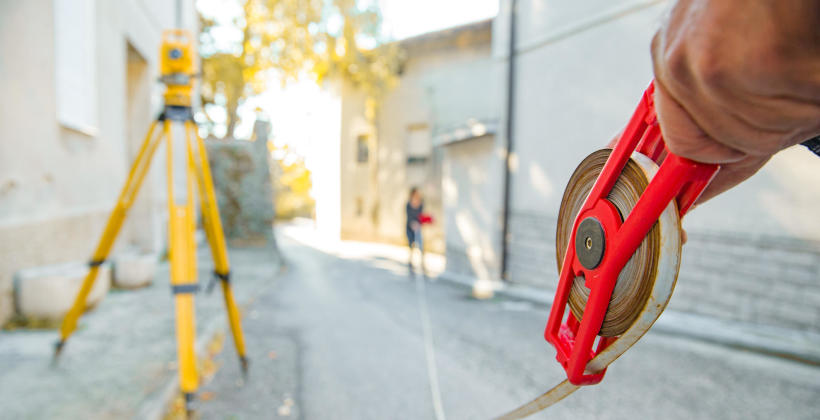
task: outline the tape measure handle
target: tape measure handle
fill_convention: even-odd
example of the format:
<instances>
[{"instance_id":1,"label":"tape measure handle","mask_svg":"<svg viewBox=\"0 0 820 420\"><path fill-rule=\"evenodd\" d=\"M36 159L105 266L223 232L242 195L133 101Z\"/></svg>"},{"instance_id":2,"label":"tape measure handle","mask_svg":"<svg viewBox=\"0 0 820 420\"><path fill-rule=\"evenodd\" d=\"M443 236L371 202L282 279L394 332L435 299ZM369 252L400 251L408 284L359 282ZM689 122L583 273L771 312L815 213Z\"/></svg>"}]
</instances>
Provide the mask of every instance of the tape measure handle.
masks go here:
<instances>
[{"instance_id":1,"label":"tape measure handle","mask_svg":"<svg viewBox=\"0 0 820 420\"><path fill-rule=\"evenodd\" d=\"M669 154L664 163L669 162L669 163L686 167L688 181L684 184L676 198L679 212L681 218L690 210L720 170L720 166L716 164L705 164L686 159L673 154Z\"/></svg>"},{"instance_id":2,"label":"tape measure handle","mask_svg":"<svg viewBox=\"0 0 820 420\"><path fill-rule=\"evenodd\" d=\"M630 125L636 124L637 116L642 116L642 124L643 132L637 146L636 150L653 160L661 166L678 174L679 181L684 181L676 198L680 216L682 217L689 211L720 169L720 165L701 163L683 158L668 151L660 129L654 104L654 79L644 93L635 117L630 121Z\"/></svg>"}]
</instances>

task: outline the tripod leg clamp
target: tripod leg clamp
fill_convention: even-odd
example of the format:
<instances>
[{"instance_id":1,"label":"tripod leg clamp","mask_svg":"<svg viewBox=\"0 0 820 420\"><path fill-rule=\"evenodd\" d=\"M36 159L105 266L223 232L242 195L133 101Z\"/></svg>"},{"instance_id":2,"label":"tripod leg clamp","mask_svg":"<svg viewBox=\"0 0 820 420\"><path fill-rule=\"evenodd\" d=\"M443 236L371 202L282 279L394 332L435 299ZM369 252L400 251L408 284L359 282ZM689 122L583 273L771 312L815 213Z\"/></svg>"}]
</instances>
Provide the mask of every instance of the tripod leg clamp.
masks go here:
<instances>
[{"instance_id":1,"label":"tripod leg clamp","mask_svg":"<svg viewBox=\"0 0 820 420\"><path fill-rule=\"evenodd\" d=\"M226 283L230 283L230 271L229 271L225 273L221 273L217 271L214 271L215 278L217 278L222 281Z\"/></svg>"},{"instance_id":2,"label":"tripod leg clamp","mask_svg":"<svg viewBox=\"0 0 820 420\"><path fill-rule=\"evenodd\" d=\"M191 283L189 284L184 284L172 285L172 292L175 296L177 294L190 293L196 293L199 289L199 285L196 283Z\"/></svg>"},{"instance_id":3,"label":"tripod leg clamp","mask_svg":"<svg viewBox=\"0 0 820 420\"><path fill-rule=\"evenodd\" d=\"M210 294L215 286L217 279L225 283L230 283L230 271L225 273L221 273L215 270L213 273L214 275L206 288L206 293Z\"/></svg>"}]
</instances>

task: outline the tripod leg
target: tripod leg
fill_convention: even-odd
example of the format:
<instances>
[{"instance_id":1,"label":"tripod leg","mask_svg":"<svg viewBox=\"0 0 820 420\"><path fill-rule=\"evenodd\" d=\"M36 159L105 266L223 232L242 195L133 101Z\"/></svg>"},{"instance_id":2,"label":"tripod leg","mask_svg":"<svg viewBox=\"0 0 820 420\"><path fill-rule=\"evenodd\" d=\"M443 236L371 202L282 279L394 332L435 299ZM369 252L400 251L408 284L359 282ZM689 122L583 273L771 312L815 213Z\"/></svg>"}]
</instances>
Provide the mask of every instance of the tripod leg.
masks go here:
<instances>
[{"instance_id":1,"label":"tripod leg","mask_svg":"<svg viewBox=\"0 0 820 420\"><path fill-rule=\"evenodd\" d=\"M248 363L239 310L234 297L230 282L230 269L225 239L215 195L212 177L204 143L196 131L195 125L191 122L186 122L186 132L191 140L196 139L196 147L198 159L195 163L202 207L203 221L211 250L215 268L215 274L220 280L230 326L233 338L243 373L247 376Z\"/></svg>"},{"instance_id":2,"label":"tripod leg","mask_svg":"<svg viewBox=\"0 0 820 420\"><path fill-rule=\"evenodd\" d=\"M85 278L71 308L64 317L60 331L60 337L55 347L55 358L60 354L66 341L76 328L77 322L79 318L85 310L86 300L93 286L101 264L105 261L124 222L127 212L131 206L148 171L153 156L162 138L162 133L158 133L155 139L154 134L157 124L156 120L151 126L131 167L127 180L109 217L105 228L89 265L90 269Z\"/></svg>"},{"instance_id":3,"label":"tripod leg","mask_svg":"<svg viewBox=\"0 0 820 420\"><path fill-rule=\"evenodd\" d=\"M186 408L190 412L194 394L198 387L198 377L194 345L195 339L195 318L194 297L197 287L195 268L192 263L195 258L193 223L193 191L190 170L185 172L185 183L179 182L176 186L182 186L185 191L174 191L175 182L182 181L174 170L174 143L171 133L171 122L166 120L164 129L167 140L167 161L168 181L170 266L172 291L174 295L175 317L180 388L186 399Z\"/></svg>"}]
</instances>

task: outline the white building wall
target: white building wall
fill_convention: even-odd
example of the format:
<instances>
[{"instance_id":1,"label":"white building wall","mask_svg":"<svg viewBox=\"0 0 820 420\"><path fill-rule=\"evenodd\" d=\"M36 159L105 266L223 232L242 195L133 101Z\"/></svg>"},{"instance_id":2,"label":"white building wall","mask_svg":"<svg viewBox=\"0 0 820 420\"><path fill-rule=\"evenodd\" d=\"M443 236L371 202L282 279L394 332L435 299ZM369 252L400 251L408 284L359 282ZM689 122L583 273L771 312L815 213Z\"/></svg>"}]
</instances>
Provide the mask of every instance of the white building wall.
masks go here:
<instances>
[{"instance_id":1,"label":"white building wall","mask_svg":"<svg viewBox=\"0 0 820 420\"><path fill-rule=\"evenodd\" d=\"M325 94L316 95L309 119L315 122L305 129L305 137L312 146L306 157L306 163L311 171L313 194L315 198L316 226L319 233L325 240L338 241L341 235L342 197L342 179L340 175L342 170L342 145L340 139L343 128L342 123L342 110L343 102L339 96L339 91L329 86Z\"/></svg>"},{"instance_id":2,"label":"white building wall","mask_svg":"<svg viewBox=\"0 0 820 420\"><path fill-rule=\"evenodd\" d=\"M649 43L671 1L625 1L562 2L541 0L520 0L514 121L514 157L512 189L510 263L511 281L553 289L557 281L554 244L555 225L563 189L577 164L588 154L602 147L623 128L652 76ZM820 183L807 181L818 178L820 161L805 150L795 147L776 156L761 172L742 185L696 208L683 222L691 240L683 251L683 264L672 308L744 321L764 323L820 331L820 225L815 217L820 206ZM494 54L500 58L506 55L507 30L502 23L494 33ZM502 1L500 22L509 20L508 2ZM812 283L811 299L800 295L798 288ZM784 276L792 286L782 284Z\"/></svg>"},{"instance_id":3,"label":"white building wall","mask_svg":"<svg viewBox=\"0 0 820 420\"><path fill-rule=\"evenodd\" d=\"M501 235L501 214L503 194L503 153L498 144L498 136L487 135L465 141L452 143L446 146L442 186L444 201L447 272L452 274L472 277L484 281L494 281L500 279Z\"/></svg>"},{"instance_id":4,"label":"white building wall","mask_svg":"<svg viewBox=\"0 0 820 420\"><path fill-rule=\"evenodd\" d=\"M512 281L553 286L556 275L552 239L561 198L565 185L578 163L591 152L602 147L615 136L629 118L638 98L652 77L648 44L663 6L639 8L616 19L607 18L613 14L620 14L624 6L618 2L604 2L591 10L580 4L520 0L517 39L513 136L514 141L512 165L509 267ZM498 38L509 39L507 34L497 34ZM599 17L597 21L590 18L593 14Z\"/></svg>"},{"instance_id":5,"label":"white building wall","mask_svg":"<svg viewBox=\"0 0 820 420\"><path fill-rule=\"evenodd\" d=\"M11 313L11 277L16 270L27 267L88 258L125 178L133 153L133 132L148 130L146 126L129 128L129 111L144 124L158 111L159 101L149 99L159 93L151 82L157 78L156 55L158 51L161 31L174 25L174 7L172 2L134 0L114 2L99 0L89 2L93 10L94 35L92 48L96 75L93 86L86 94L96 96L97 127L93 131L82 132L62 126L57 119L56 63L54 2L45 0L32 1L5 1L0 4L0 91L4 92L4 100L0 104L0 323ZM146 73L130 80L132 100L129 107L128 44L145 60ZM156 245L157 230L151 235L135 238L127 229L119 243L140 240L136 245L151 248ZM183 23L190 29L195 29L196 19L193 0L184 0ZM147 189L157 188L158 178L153 174L149 177ZM157 217L149 211L142 217Z\"/></svg>"}]
</instances>

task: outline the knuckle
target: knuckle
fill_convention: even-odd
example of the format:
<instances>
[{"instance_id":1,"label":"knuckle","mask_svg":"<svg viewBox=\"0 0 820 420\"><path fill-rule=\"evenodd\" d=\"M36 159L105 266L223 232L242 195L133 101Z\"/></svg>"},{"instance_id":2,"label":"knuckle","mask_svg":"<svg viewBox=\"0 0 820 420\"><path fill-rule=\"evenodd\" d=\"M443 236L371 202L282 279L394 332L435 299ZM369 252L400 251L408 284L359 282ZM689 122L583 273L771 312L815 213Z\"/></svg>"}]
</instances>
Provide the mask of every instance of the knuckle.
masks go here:
<instances>
[{"instance_id":1,"label":"knuckle","mask_svg":"<svg viewBox=\"0 0 820 420\"><path fill-rule=\"evenodd\" d=\"M691 76L690 74L689 61L684 51L679 48L671 48L666 50L663 54L665 66L668 74L672 79L678 82L683 82L689 80Z\"/></svg>"},{"instance_id":2,"label":"knuckle","mask_svg":"<svg viewBox=\"0 0 820 420\"><path fill-rule=\"evenodd\" d=\"M656 78L665 79L669 83L686 85L691 79L691 70L685 48L683 48L680 42L670 41L663 32L659 31L654 36L651 43L651 53L656 74Z\"/></svg>"},{"instance_id":3,"label":"knuckle","mask_svg":"<svg viewBox=\"0 0 820 420\"><path fill-rule=\"evenodd\" d=\"M673 136L665 138L667 149L672 153L679 156L685 157L689 157L693 155L698 149L697 147L693 147L692 143L686 139Z\"/></svg>"},{"instance_id":4,"label":"knuckle","mask_svg":"<svg viewBox=\"0 0 820 420\"><path fill-rule=\"evenodd\" d=\"M719 90L726 86L727 80L730 77L729 70L726 66L723 55L709 48L704 48L698 55L697 59L694 64L694 70L699 80L705 88L713 90Z\"/></svg>"}]
</instances>

